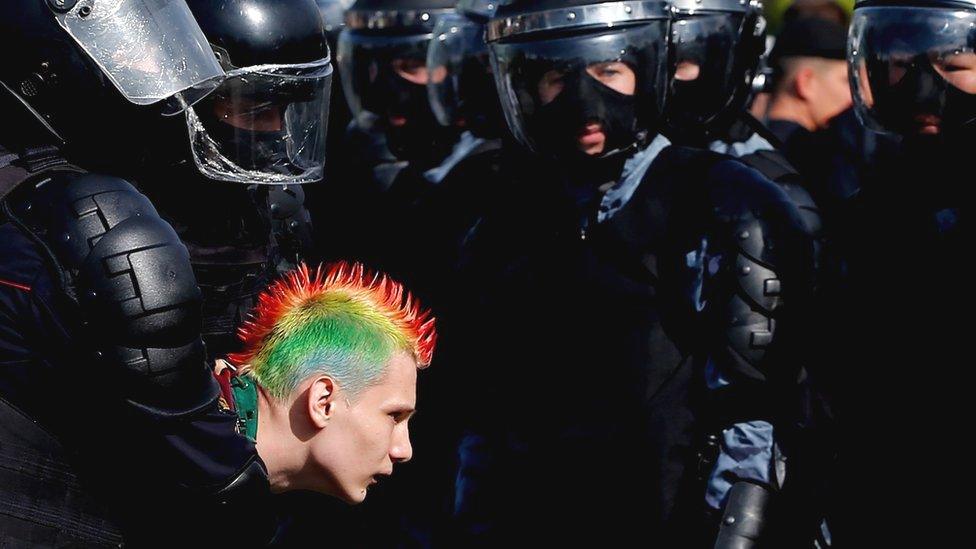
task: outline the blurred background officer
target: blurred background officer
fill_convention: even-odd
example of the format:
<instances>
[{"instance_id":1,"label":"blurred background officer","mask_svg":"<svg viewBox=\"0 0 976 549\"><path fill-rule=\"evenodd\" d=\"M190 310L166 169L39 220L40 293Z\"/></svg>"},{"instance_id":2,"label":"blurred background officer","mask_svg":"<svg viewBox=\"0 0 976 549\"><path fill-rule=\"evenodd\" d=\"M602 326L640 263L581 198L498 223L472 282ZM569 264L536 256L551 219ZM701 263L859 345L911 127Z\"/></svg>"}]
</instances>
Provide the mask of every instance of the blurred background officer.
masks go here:
<instances>
[{"instance_id":1,"label":"blurred background officer","mask_svg":"<svg viewBox=\"0 0 976 549\"><path fill-rule=\"evenodd\" d=\"M676 16L671 33L676 65L672 93L668 107L668 135L676 143L707 147L710 142L729 142L725 147L730 150L738 135L729 135L733 127L745 134L738 140L744 143L755 134L753 127L759 127L748 119L744 109L750 99L752 83L765 47L765 25L761 3L742 4L737 0L705 3L679 0L672 3Z\"/></svg>"},{"instance_id":2,"label":"blurred background officer","mask_svg":"<svg viewBox=\"0 0 976 549\"><path fill-rule=\"evenodd\" d=\"M397 216L440 179L438 168L449 156L457 141L459 131L438 124L431 109L427 94L427 51L438 17L453 12L454 2L447 0L358 0L346 14L346 27L339 36L337 58L346 97L353 115L345 145L333 155L342 163L334 191L325 198L318 216L326 224L318 230L324 240L322 245L331 257L356 257L389 268L398 261L385 242L386 235L397 233Z\"/></svg>"},{"instance_id":3,"label":"blurred background officer","mask_svg":"<svg viewBox=\"0 0 976 549\"><path fill-rule=\"evenodd\" d=\"M337 70L333 75L331 97L329 112L329 122L327 151L339 151L346 137L346 130L352 119L352 114L344 94L340 75ZM353 0L315 0L320 10L327 35L331 52L336 52L339 35L345 26L345 14L349 7L353 4ZM343 164L334 160L325 164L325 182L337 181L339 176L337 171ZM323 192L323 188L311 189L310 203L314 202Z\"/></svg>"},{"instance_id":4,"label":"blurred background officer","mask_svg":"<svg viewBox=\"0 0 976 549\"><path fill-rule=\"evenodd\" d=\"M803 135L827 128L831 120L850 107L852 103L846 63L846 29L825 19L809 17L794 20L785 26L773 49L770 61L774 69L772 95L767 116L767 124L785 146L788 157L801 160L793 140L802 140ZM801 162L805 168L810 162Z\"/></svg>"},{"instance_id":5,"label":"blurred background officer","mask_svg":"<svg viewBox=\"0 0 976 549\"><path fill-rule=\"evenodd\" d=\"M6 52L22 52L2 64L2 141L12 154L5 154L0 222L0 433L2 492L0 527L5 545L40 547L176 544L189 532L209 544L209 521L242 520L249 528L221 533L220 540L271 538L275 518L267 513L268 480L253 445L237 435L235 418L218 411L218 390L208 365L200 329L201 301L186 248L146 197L121 178L83 171L90 166L119 166L146 157L148 141L137 137L164 114L179 115L214 90L226 75L185 2L82 2L11 2L0 22L0 43Z\"/></svg>"},{"instance_id":6,"label":"blurred background officer","mask_svg":"<svg viewBox=\"0 0 976 549\"><path fill-rule=\"evenodd\" d=\"M967 444L957 434L968 429L967 405L974 382L972 370L962 365L971 351L968 323L957 320L973 300L972 282L959 257L973 247L971 177L976 115L976 3L927 1L908 4L897 2L858 2L850 31L849 58L855 106L866 127L897 136L902 141L899 153L880 165L852 202L844 232L850 279L844 333L851 352L842 364L843 392L838 407L846 437L841 456L844 474L840 479L843 520L835 527L837 540L848 545L891 542L913 545L951 545L967 522L966 514L945 491L946 484L919 480L945 466L944 456L959 455ZM893 530L881 517L861 510L894 499L911 503L914 520ZM953 492L970 488L965 474L947 482ZM898 459L879 459L879 448L894 448ZM864 406L863 394L879 395L872 406ZM904 406L906 397L917 405Z\"/></svg>"},{"instance_id":7,"label":"blurred background officer","mask_svg":"<svg viewBox=\"0 0 976 549\"><path fill-rule=\"evenodd\" d=\"M499 7L488 27L489 48L502 106L517 146L504 149L497 166L481 173L494 186L462 251L453 361L466 372L465 432L460 445L455 513L463 544L497 545L513 538L560 544L619 543L634 539L678 546L714 545L717 534L730 543L746 534L733 528L717 533L720 515L728 512L725 525L740 524L745 515L765 517L770 494L778 491L773 433L788 441L791 422L775 402L794 401L796 363L778 361L790 351L790 306L798 311L807 289L810 247L796 209L776 185L728 156L672 146L661 133L664 100L668 92L670 6L662 2L510 2ZM485 353L500 341L515 352ZM774 252L758 243L777 240ZM517 378L494 374L500 366Z\"/></svg>"},{"instance_id":8,"label":"blurred background officer","mask_svg":"<svg viewBox=\"0 0 976 549\"><path fill-rule=\"evenodd\" d=\"M733 156L781 186L800 209L811 236L820 241L823 230L819 209L804 186L803 178L781 152L782 142L746 110L753 95L753 82L757 75L766 44L765 23L760 2L743 3L736 0L717 0L704 4L695 0L674 0L675 17L671 37L676 65L671 95L667 107L667 126L665 133L675 144L704 148Z\"/></svg>"},{"instance_id":9,"label":"blurred background officer","mask_svg":"<svg viewBox=\"0 0 976 549\"><path fill-rule=\"evenodd\" d=\"M411 215L416 227L407 238L423 244L414 256L410 268L411 276L426 279L414 281L420 292L433 306L438 307L438 298L446 298L461 243L481 211L486 190L475 184L484 178L470 176L469 170L484 170L483 158L492 158L501 149L503 136L509 135L493 78L485 36L488 21L495 12L498 0L462 0L457 4L455 13L442 16L436 26L428 51L428 99L438 123L459 133L460 137L451 154L435 172L440 182L421 197Z\"/></svg>"}]
</instances>

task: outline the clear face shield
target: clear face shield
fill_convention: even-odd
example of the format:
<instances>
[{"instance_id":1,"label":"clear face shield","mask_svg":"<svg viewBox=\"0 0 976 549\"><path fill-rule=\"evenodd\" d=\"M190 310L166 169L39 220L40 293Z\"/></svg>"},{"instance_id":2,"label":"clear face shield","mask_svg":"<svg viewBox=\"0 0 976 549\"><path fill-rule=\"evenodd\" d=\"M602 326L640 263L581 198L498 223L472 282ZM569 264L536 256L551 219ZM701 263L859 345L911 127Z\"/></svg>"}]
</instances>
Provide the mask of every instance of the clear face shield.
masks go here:
<instances>
[{"instance_id":1,"label":"clear face shield","mask_svg":"<svg viewBox=\"0 0 976 549\"><path fill-rule=\"evenodd\" d=\"M323 177L332 71L330 59L326 57L316 62L290 65L267 65L242 68L229 72L226 81L208 97L186 112L192 155L200 172L211 179L249 184L297 184L319 182Z\"/></svg>"},{"instance_id":2,"label":"clear face shield","mask_svg":"<svg viewBox=\"0 0 976 549\"><path fill-rule=\"evenodd\" d=\"M898 134L903 136L943 134L970 126L976 118L976 12L944 8L892 7L871 7L856 9L850 30L849 51L850 75L856 111L866 126L876 131Z\"/></svg>"},{"instance_id":3,"label":"clear face shield","mask_svg":"<svg viewBox=\"0 0 976 549\"><path fill-rule=\"evenodd\" d=\"M57 22L100 68L127 100L137 105L148 105L163 102L163 114L177 114L198 101L219 85L224 74L196 20L183 0L80 0L68 9L54 13ZM66 9L72 2L65 2Z\"/></svg>"},{"instance_id":4,"label":"clear face shield","mask_svg":"<svg viewBox=\"0 0 976 549\"><path fill-rule=\"evenodd\" d=\"M428 96L435 116L440 124L470 130L479 135L492 136L500 133L503 116L495 88L485 36L485 24L461 15L450 15L439 20L429 47L427 62L429 69Z\"/></svg>"},{"instance_id":5,"label":"clear face shield","mask_svg":"<svg viewBox=\"0 0 976 549\"><path fill-rule=\"evenodd\" d=\"M736 54L742 34L743 14L728 14L683 15L672 25L672 44L676 66L671 95L668 102L668 111L673 124L689 123L703 125L710 122L727 109L732 102L737 88L742 84L736 80L740 62Z\"/></svg>"},{"instance_id":6,"label":"clear face shield","mask_svg":"<svg viewBox=\"0 0 976 549\"><path fill-rule=\"evenodd\" d=\"M656 132L664 102L668 79L668 20L661 18L594 33L507 42L493 42L490 47L499 94L506 119L516 138L531 151L552 156L582 153L592 157L604 157L645 144L650 133Z\"/></svg>"}]
</instances>

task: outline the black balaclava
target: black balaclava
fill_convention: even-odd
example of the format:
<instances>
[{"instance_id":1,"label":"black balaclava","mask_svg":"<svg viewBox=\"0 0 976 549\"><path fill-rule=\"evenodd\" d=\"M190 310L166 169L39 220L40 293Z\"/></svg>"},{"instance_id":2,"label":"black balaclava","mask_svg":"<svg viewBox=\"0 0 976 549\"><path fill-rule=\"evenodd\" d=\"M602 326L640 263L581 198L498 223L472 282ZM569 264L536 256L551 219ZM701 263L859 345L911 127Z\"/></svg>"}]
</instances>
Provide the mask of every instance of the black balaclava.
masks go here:
<instances>
[{"instance_id":1,"label":"black balaclava","mask_svg":"<svg viewBox=\"0 0 976 549\"><path fill-rule=\"evenodd\" d=\"M927 56L920 55L913 59L910 70L895 84L887 86L873 86L872 91L875 97L879 118L891 124L891 129L902 135L911 136L918 130L914 120L916 115L929 114L937 116L943 121L942 132L951 134L961 132L976 119L976 94L966 93L947 82L934 68ZM869 71L879 75L870 79L873 81L889 81L889 63L880 63L872 69L869 62Z\"/></svg>"},{"instance_id":2,"label":"black balaclava","mask_svg":"<svg viewBox=\"0 0 976 549\"><path fill-rule=\"evenodd\" d=\"M409 82L395 74L392 69L385 67L365 94L363 101L363 108L379 115L387 138L387 144L391 152L399 159L428 164L435 163L449 152L450 146L456 139L456 131L441 126L434 116L429 104L426 86ZM389 124L389 116L403 116L407 123L399 128Z\"/></svg>"},{"instance_id":3,"label":"black balaclava","mask_svg":"<svg viewBox=\"0 0 976 549\"><path fill-rule=\"evenodd\" d=\"M540 151L552 158L558 159L555 164L560 168L568 184L573 187L580 201L590 200L599 186L617 180L622 172L624 163L635 149L635 136L637 120L635 96L625 95L602 84L587 74L584 69L567 72L563 78L564 88L552 102L539 107L532 124L538 124L539 131L534 134L538 136ZM580 132L590 122L601 123L606 140L604 151L601 155L590 155L578 149L577 139Z\"/></svg>"},{"instance_id":4,"label":"black balaclava","mask_svg":"<svg viewBox=\"0 0 976 549\"><path fill-rule=\"evenodd\" d=\"M259 131L238 129L222 122L211 122L208 126L210 133L223 144L234 144L232 149L225 145L221 151L223 155L242 168L251 170L264 169L271 167L283 174L290 173L302 173L294 168L286 149L287 131Z\"/></svg>"},{"instance_id":5,"label":"black balaclava","mask_svg":"<svg viewBox=\"0 0 976 549\"><path fill-rule=\"evenodd\" d=\"M729 56L734 54L730 51L736 45L730 41L725 44L719 44L726 36L709 36L692 44L683 44L676 48L678 57L677 62L687 61L695 63L701 68L698 77L691 81L673 80L672 87L673 92L669 100L668 110L669 116L668 122L671 130L680 134L690 140L707 139L710 132L709 122L715 117L723 114L733 99L728 89L726 70L727 58L718 60L708 58L708 52L720 52L724 50Z\"/></svg>"},{"instance_id":6,"label":"black balaclava","mask_svg":"<svg viewBox=\"0 0 976 549\"><path fill-rule=\"evenodd\" d=\"M586 73L584 68L567 73L563 78L563 89L553 101L539 107L533 123L538 125L539 146L542 151L561 157L577 155L605 159L633 149L637 122L635 96L623 94L599 82ZM577 136L588 122L599 122L607 139L604 152L595 157L578 150Z\"/></svg>"}]
</instances>

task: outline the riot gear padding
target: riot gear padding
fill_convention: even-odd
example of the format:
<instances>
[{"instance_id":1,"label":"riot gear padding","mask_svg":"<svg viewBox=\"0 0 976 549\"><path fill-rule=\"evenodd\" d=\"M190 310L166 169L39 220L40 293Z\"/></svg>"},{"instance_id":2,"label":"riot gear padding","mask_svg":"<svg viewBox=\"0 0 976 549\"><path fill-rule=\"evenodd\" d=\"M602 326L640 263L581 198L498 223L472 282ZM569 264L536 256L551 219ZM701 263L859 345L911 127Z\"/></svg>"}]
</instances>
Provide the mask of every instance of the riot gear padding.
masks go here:
<instances>
[{"instance_id":1,"label":"riot gear padding","mask_svg":"<svg viewBox=\"0 0 976 549\"><path fill-rule=\"evenodd\" d=\"M970 128L976 117L976 10L936 7L928 8L895 6L859 7L853 17L849 46L850 75L855 108L863 123L872 130L908 136L946 134Z\"/></svg>"},{"instance_id":2,"label":"riot gear padding","mask_svg":"<svg viewBox=\"0 0 976 549\"><path fill-rule=\"evenodd\" d=\"M161 219L147 199L123 179L89 174L77 176L59 176L43 185L30 200L13 202L6 213L47 242L66 276L67 292L78 300L82 313L82 329L89 355L120 389L129 405L152 417L171 419L192 415L214 404L219 392L206 363L206 354L200 334L201 295L194 278L186 248L171 227Z\"/></svg>"},{"instance_id":3,"label":"riot gear padding","mask_svg":"<svg viewBox=\"0 0 976 549\"><path fill-rule=\"evenodd\" d=\"M739 482L732 487L729 494L729 500L724 512L715 546L716 549L747 549L761 546L761 542L767 521L767 515L771 497L769 490L757 484L745 482Z\"/></svg>"}]
</instances>

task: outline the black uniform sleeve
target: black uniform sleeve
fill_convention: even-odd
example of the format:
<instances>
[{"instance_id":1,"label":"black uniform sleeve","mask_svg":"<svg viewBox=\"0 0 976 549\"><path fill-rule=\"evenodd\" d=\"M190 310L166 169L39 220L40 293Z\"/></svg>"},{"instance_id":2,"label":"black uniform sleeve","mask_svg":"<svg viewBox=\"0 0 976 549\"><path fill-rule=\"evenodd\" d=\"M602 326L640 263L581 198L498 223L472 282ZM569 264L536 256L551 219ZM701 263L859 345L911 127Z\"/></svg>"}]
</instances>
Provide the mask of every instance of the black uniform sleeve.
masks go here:
<instances>
[{"instance_id":1,"label":"black uniform sleeve","mask_svg":"<svg viewBox=\"0 0 976 549\"><path fill-rule=\"evenodd\" d=\"M799 405L799 386L804 370L798 350L804 329L802 322L813 292L814 250L810 232L797 205L784 189L743 165L732 160L716 163L709 177L712 216L707 233L709 260L704 278L703 298L707 337L703 347L704 381L708 405L706 427L720 443L721 451L707 484L706 499L723 510L718 539L721 547L751 547L759 538L769 506L774 505L770 495L780 487L787 473L780 458Z\"/></svg>"}]
</instances>

